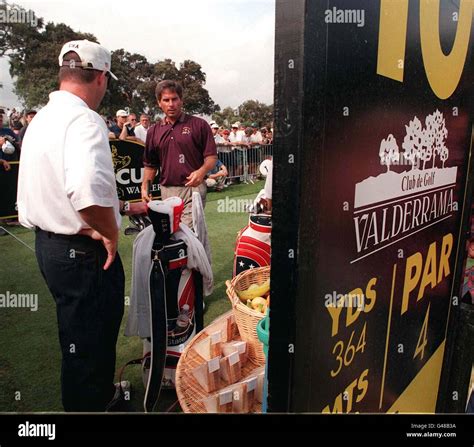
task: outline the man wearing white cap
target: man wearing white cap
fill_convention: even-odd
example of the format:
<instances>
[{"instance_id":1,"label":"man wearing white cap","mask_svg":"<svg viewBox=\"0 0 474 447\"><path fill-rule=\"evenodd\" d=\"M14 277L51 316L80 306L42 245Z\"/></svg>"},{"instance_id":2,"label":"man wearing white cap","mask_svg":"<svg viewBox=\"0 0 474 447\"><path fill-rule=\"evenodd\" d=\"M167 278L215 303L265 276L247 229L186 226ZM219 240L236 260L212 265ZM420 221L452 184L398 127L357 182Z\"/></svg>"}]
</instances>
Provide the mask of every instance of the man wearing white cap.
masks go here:
<instances>
[{"instance_id":1,"label":"man wearing white cap","mask_svg":"<svg viewBox=\"0 0 474 447\"><path fill-rule=\"evenodd\" d=\"M134 129L129 119L132 114L130 114L126 111L121 109L116 112L117 124L113 126L108 130L115 135L110 135L110 137L114 137L117 139L134 141L138 141L135 135Z\"/></svg>"},{"instance_id":2,"label":"man wearing white cap","mask_svg":"<svg viewBox=\"0 0 474 447\"><path fill-rule=\"evenodd\" d=\"M226 142L224 138L218 133L219 129L219 125L216 123L214 122L210 124L212 132L216 145L218 145L225 144Z\"/></svg>"},{"instance_id":3,"label":"man wearing white cap","mask_svg":"<svg viewBox=\"0 0 474 447\"><path fill-rule=\"evenodd\" d=\"M110 78L117 79L111 71L111 53L97 43L83 40L69 42L64 45L59 56L59 91L51 92L49 101L30 124L23 142L18 188L18 211L21 224L36 231L36 254L40 270L56 303L62 359L61 381L63 406L66 411L104 411L117 394L113 381L115 366L115 347L124 307L124 272L117 248L122 213L141 213L145 210L141 204L134 204L131 208L118 201L107 127L96 111L104 97ZM55 131L44 140L44 130L54 126Z\"/></svg>"}]
</instances>

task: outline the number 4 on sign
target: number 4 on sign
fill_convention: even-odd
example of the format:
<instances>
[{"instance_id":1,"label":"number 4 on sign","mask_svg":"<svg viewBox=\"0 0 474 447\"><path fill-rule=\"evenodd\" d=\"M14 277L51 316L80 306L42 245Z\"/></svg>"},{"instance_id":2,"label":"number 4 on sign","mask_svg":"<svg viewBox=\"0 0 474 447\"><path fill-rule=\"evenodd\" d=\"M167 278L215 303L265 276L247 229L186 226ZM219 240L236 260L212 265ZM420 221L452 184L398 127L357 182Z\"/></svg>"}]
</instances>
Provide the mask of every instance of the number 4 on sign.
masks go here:
<instances>
[{"instance_id":1,"label":"number 4 on sign","mask_svg":"<svg viewBox=\"0 0 474 447\"><path fill-rule=\"evenodd\" d=\"M415 352L414 357L413 356L414 360L418 355L420 355L420 359L423 360L424 354L425 349L428 342L427 337L428 324L429 320L430 305L429 303L428 307L422 328L420 334Z\"/></svg>"}]
</instances>

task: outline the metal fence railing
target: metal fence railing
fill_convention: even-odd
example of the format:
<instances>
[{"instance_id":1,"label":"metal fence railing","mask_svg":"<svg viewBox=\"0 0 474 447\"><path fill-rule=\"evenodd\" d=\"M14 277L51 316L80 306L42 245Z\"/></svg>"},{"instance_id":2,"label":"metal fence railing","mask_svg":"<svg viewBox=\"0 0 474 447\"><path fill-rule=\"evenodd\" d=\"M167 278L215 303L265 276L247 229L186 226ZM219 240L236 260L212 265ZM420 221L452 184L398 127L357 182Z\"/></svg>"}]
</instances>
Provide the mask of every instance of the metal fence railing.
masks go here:
<instances>
[{"instance_id":1,"label":"metal fence railing","mask_svg":"<svg viewBox=\"0 0 474 447\"><path fill-rule=\"evenodd\" d=\"M262 162L273 155L273 145L261 145L249 147L227 146L218 145L217 150L219 159L226 167L229 173L228 178L227 176L228 181L239 180L246 183L253 182L256 178L260 176L259 167Z\"/></svg>"}]
</instances>

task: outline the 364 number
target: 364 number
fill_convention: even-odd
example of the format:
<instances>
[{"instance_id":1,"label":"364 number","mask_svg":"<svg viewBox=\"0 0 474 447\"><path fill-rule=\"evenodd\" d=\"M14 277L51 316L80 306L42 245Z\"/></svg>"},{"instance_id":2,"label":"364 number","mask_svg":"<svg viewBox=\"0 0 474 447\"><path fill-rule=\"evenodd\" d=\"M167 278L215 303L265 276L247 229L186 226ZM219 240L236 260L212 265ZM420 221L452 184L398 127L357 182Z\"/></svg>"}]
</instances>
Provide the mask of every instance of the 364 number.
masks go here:
<instances>
[{"instance_id":1,"label":"364 number","mask_svg":"<svg viewBox=\"0 0 474 447\"><path fill-rule=\"evenodd\" d=\"M359 352L363 353L365 349L366 341L366 329L367 323L365 323L356 346L352 344L355 335L355 331L353 331L349 340L346 346L345 346L343 341L339 341L334 347L332 353L336 356L336 360L338 363L337 370L331 370L331 377L335 378L341 371L344 366L349 366L353 361L358 351Z\"/></svg>"}]
</instances>

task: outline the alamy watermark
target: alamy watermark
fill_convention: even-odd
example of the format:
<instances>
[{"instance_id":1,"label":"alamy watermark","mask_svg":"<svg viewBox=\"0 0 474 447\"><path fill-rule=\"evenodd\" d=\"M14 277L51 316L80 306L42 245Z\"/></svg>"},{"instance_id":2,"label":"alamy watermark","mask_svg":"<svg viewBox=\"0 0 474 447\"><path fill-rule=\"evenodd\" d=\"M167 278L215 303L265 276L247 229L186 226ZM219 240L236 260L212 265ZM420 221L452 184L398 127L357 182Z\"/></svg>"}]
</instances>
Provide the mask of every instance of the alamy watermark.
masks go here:
<instances>
[{"instance_id":1,"label":"alamy watermark","mask_svg":"<svg viewBox=\"0 0 474 447\"><path fill-rule=\"evenodd\" d=\"M28 10L23 9L17 5L11 5L4 0L0 0L0 24L29 24L33 27L38 27L38 20L33 10Z\"/></svg>"},{"instance_id":2,"label":"alamy watermark","mask_svg":"<svg viewBox=\"0 0 474 447\"><path fill-rule=\"evenodd\" d=\"M351 293L343 295L338 293L335 291L331 294L325 294L325 306L328 308L356 308L359 310L363 310L365 307L365 294L355 294Z\"/></svg>"},{"instance_id":3,"label":"alamy watermark","mask_svg":"<svg viewBox=\"0 0 474 447\"><path fill-rule=\"evenodd\" d=\"M21 294L11 293L10 291L6 291L6 293L0 293L0 308L29 308L32 312L36 312L38 309L38 294Z\"/></svg>"},{"instance_id":4,"label":"alamy watermark","mask_svg":"<svg viewBox=\"0 0 474 447\"><path fill-rule=\"evenodd\" d=\"M41 437L46 438L49 440L56 440L56 424L37 424L27 421L23 424L19 424L18 429L18 437L31 437L36 438Z\"/></svg>"},{"instance_id":5,"label":"alamy watermark","mask_svg":"<svg viewBox=\"0 0 474 447\"><path fill-rule=\"evenodd\" d=\"M218 200L217 205L217 213L248 213L250 208L254 205L254 200L246 199L232 199L227 196L225 197L227 198Z\"/></svg>"},{"instance_id":6,"label":"alamy watermark","mask_svg":"<svg viewBox=\"0 0 474 447\"><path fill-rule=\"evenodd\" d=\"M325 22L333 24L355 24L359 27L364 27L365 23L365 11L361 9L339 9L335 7L331 9L327 9L325 12Z\"/></svg>"}]
</instances>

